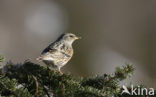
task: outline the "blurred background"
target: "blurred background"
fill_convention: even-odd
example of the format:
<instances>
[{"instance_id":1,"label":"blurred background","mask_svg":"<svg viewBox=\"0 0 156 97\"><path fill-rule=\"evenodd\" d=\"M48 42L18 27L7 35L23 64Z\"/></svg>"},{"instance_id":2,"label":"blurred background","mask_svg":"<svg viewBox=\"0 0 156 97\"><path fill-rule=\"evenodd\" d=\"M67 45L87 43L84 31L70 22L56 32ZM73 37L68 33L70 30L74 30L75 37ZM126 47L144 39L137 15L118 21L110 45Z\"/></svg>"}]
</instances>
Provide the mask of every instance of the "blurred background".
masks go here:
<instances>
[{"instance_id":1,"label":"blurred background","mask_svg":"<svg viewBox=\"0 0 156 97\"><path fill-rule=\"evenodd\" d=\"M73 46L75 51L74 55L72 59L67 65L63 67L63 72L69 72L76 76L90 76L98 74L101 75L105 73L113 73L117 66L121 66L127 63L133 64L135 68L135 73L133 77L124 82L124 84L128 84L130 81L134 84L140 84L142 83L150 87L156 88L156 26L156 0L0 0L0 54L4 55L7 61L11 60L16 63L22 62L28 59L32 60L34 62L39 63L35 59L39 56L43 49L48 46L51 42L55 41L62 33L67 32L71 32L82 37L82 39L75 42Z\"/></svg>"}]
</instances>

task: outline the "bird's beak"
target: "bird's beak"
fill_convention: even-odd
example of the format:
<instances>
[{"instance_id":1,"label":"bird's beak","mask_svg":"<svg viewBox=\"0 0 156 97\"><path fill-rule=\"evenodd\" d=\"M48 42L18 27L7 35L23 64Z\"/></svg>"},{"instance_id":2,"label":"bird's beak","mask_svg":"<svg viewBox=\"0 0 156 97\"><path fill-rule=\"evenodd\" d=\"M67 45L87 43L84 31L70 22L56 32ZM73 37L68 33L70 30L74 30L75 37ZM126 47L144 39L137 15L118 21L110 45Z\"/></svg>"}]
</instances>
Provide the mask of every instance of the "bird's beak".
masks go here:
<instances>
[{"instance_id":1,"label":"bird's beak","mask_svg":"<svg viewBox=\"0 0 156 97\"><path fill-rule=\"evenodd\" d=\"M75 37L76 41L77 39L81 39L81 37L77 36Z\"/></svg>"}]
</instances>

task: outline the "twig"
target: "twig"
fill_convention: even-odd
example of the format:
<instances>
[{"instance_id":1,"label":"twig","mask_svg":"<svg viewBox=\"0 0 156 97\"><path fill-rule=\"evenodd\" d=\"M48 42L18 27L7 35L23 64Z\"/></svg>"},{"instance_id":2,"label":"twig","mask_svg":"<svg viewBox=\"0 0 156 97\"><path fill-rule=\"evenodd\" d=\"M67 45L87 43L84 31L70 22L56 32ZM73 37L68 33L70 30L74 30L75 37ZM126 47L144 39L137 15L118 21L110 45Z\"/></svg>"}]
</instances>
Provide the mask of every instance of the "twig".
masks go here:
<instances>
[{"instance_id":1,"label":"twig","mask_svg":"<svg viewBox=\"0 0 156 97\"><path fill-rule=\"evenodd\" d=\"M38 85L39 87L37 79L33 74L32 76L35 81L36 85L36 93L35 93L37 97L39 97L38 92Z\"/></svg>"},{"instance_id":2,"label":"twig","mask_svg":"<svg viewBox=\"0 0 156 97\"><path fill-rule=\"evenodd\" d=\"M65 97L65 86L66 85L62 84L62 96Z\"/></svg>"},{"instance_id":3,"label":"twig","mask_svg":"<svg viewBox=\"0 0 156 97\"><path fill-rule=\"evenodd\" d=\"M50 97L49 93L48 92L48 91L44 85L43 84L43 88L46 93L48 97Z\"/></svg>"}]
</instances>

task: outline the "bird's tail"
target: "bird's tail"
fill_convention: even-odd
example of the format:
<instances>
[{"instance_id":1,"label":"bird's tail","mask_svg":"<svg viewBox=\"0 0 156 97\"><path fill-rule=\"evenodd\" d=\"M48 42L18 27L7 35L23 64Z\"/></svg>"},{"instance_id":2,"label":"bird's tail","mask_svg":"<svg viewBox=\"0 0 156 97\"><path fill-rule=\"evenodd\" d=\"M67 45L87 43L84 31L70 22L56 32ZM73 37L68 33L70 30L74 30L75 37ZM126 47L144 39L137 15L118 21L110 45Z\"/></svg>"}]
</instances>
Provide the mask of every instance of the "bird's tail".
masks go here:
<instances>
[{"instance_id":1,"label":"bird's tail","mask_svg":"<svg viewBox=\"0 0 156 97\"><path fill-rule=\"evenodd\" d=\"M40 57L36 58L37 61L41 61L42 59L42 57Z\"/></svg>"}]
</instances>

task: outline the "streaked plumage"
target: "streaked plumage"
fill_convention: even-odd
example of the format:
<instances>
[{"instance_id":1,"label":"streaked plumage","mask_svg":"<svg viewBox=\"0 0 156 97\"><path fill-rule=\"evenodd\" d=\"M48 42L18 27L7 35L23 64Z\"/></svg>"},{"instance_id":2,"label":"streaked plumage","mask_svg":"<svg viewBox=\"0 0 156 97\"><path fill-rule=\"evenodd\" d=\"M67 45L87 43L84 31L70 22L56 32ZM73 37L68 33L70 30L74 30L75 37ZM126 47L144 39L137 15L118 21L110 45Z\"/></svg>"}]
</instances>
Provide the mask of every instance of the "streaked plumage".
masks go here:
<instances>
[{"instance_id":1,"label":"streaked plumage","mask_svg":"<svg viewBox=\"0 0 156 97\"><path fill-rule=\"evenodd\" d=\"M62 67L70 60L73 55L73 51L72 44L76 39L78 39L80 38L75 35L71 33L64 33L66 34L62 34L56 41L52 43L46 48L45 48L41 54L42 55L38 58L37 59L37 60L41 60L42 61L49 67L55 68L59 70L61 72L60 70L61 68Z\"/></svg>"}]
</instances>

